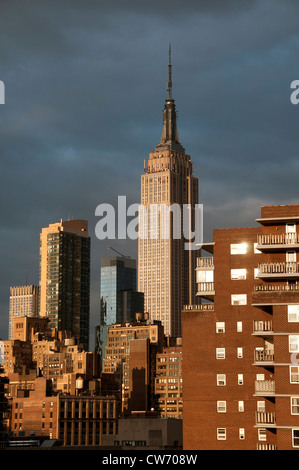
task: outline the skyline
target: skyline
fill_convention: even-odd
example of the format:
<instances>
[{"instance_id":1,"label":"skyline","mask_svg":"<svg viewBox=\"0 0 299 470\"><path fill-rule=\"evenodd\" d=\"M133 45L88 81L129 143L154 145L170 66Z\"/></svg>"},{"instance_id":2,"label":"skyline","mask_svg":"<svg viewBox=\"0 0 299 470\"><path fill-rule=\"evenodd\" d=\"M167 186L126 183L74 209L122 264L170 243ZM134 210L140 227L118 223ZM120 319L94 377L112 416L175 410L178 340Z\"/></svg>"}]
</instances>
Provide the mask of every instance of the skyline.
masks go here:
<instances>
[{"instance_id":1,"label":"skyline","mask_svg":"<svg viewBox=\"0 0 299 470\"><path fill-rule=\"evenodd\" d=\"M91 239L91 341L100 317L100 258L109 255L108 244L137 260L137 243L128 240L100 241L95 237L96 208L101 202L116 205L118 195L126 195L129 203L140 202L140 181L144 160L160 140L162 128L162 112L167 93L166 89L169 42L172 46L173 93L178 113L178 130L181 142L194 163L194 175L199 178L199 202L203 204L204 241L211 241L212 229L254 225L260 205L297 203L298 145L297 128L299 108L290 102L291 82L299 78L297 47L299 43L296 20L299 9L295 2L261 1L227 2L224 9L219 1L203 2L171 2L144 4L126 1L126 8L118 1L106 3L85 2L84 11L76 0L69 9L67 2L59 2L59 16L54 2L22 2L14 0L3 6L0 21L0 79L5 83L5 104L0 106L1 192L1 240L0 339L8 338L9 287L24 284L26 275L28 284L38 284L39 233L42 227L69 217L88 220ZM262 180L265 167L269 176L269 181ZM16 17L16 6L20 14Z\"/></svg>"}]
</instances>

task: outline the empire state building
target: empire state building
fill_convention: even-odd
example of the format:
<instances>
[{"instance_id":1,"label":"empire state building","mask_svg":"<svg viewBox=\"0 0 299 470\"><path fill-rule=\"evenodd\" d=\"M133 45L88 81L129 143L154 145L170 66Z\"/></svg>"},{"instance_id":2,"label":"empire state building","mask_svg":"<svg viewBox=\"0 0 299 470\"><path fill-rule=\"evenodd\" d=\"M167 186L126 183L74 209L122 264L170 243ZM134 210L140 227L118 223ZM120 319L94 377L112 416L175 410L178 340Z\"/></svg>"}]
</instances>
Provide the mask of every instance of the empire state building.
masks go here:
<instances>
[{"instance_id":1,"label":"empire state building","mask_svg":"<svg viewBox=\"0 0 299 470\"><path fill-rule=\"evenodd\" d=\"M195 299L195 282L196 250L186 249L186 239L184 227L183 214L188 213L189 227L194 226L195 205L198 204L198 179L193 176L192 163L180 142L177 127L177 116L174 99L172 97L172 76L171 52L169 48L169 60L167 89L168 95L165 102L161 140L154 150L144 162L144 173L141 177L141 209L139 213L138 264L138 291L144 292L145 312L149 313L150 319L161 321L164 326L165 336L181 337L181 312L184 305L197 303ZM180 220L175 216L173 208L180 211ZM166 207L168 211L168 218L163 216ZM168 236L164 236L165 228Z\"/></svg>"}]
</instances>

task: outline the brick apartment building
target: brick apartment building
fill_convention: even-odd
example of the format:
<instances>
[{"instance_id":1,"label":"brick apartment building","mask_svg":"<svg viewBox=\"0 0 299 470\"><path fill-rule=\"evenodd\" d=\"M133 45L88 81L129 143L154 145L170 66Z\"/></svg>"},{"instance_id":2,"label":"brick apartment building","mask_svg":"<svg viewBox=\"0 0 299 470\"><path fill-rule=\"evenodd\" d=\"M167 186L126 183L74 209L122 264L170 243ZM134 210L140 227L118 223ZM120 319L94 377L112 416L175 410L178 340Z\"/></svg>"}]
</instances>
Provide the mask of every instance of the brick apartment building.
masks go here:
<instances>
[{"instance_id":1,"label":"brick apartment building","mask_svg":"<svg viewBox=\"0 0 299 470\"><path fill-rule=\"evenodd\" d=\"M127 414L133 411L149 411L153 405L154 381L156 366L156 353L162 350L164 343L164 332L163 325L158 321L149 320L146 314L137 313L136 316L136 321L121 323L117 323L110 327L108 327L107 344L103 361L103 376L111 375L119 385L120 389L120 397L122 405L122 412Z\"/></svg>"},{"instance_id":2,"label":"brick apartment building","mask_svg":"<svg viewBox=\"0 0 299 470\"><path fill-rule=\"evenodd\" d=\"M184 379L184 405L183 440L185 449L202 450L257 450L289 450L299 448L299 363L297 357L299 350L299 240L299 205L265 206L261 208L261 216L256 227L214 230L214 241L203 245L207 256L197 259L197 295L203 300L200 306L185 306L183 313Z\"/></svg>"},{"instance_id":3,"label":"brick apartment building","mask_svg":"<svg viewBox=\"0 0 299 470\"><path fill-rule=\"evenodd\" d=\"M11 421L10 428L13 436L26 438L36 436L40 437L45 436L51 439L58 439L65 446L88 446L101 445L102 434L116 434L117 429L116 410L116 399L112 397L105 397L98 395L81 394L79 380L77 380L77 389L75 395L52 394L47 378L40 377L31 380L30 389L28 389L24 380L19 382L16 393L11 396Z\"/></svg>"}]
</instances>

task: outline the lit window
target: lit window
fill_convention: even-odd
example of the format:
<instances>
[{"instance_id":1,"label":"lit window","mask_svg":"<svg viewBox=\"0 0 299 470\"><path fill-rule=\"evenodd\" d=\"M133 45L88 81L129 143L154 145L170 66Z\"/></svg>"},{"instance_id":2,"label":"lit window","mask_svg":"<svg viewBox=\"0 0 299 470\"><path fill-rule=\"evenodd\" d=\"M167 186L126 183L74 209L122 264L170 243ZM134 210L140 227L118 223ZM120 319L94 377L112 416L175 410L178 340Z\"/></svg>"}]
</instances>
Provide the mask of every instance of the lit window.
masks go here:
<instances>
[{"instance_id":1,"label":"lit window","mask_svg":"<svg viewBox=\"0 0 299 470\"><path fill-rule=\"evenodd\" d=\"M230 253L233 255L242 254L246 254L247 252L247 245L246 243L243 243L239 244L231 244L230 247Z\"/></svg>"},{"instance_id":2,"label":"lit window","mask_svg":"<svg viewBox=\"0 0 299 470\"><path fill-rule=\"evenodd\" d=\"M240 412L244 412L244 401L238 401L238 411Z\"/></svg>"},{"instance_id":3,"label":"lit window","mask_svg":"<svg viewBox=\"0 0 299 470\"><path fill-rule=\"evenodd\" d=\"M225 322L216 322L216 333L225 333Z\"/></svg>"},{"instance_id":4,"label":"lit window","mask_svg":"<svg viewBox=\"0 0 299 470\"><path fill-rule=\"evenodd\" d=\"M226 374L217 374L217 386L225 386L226 384Z\"/></svg>"},{"instance_id":5,"label":"lit window","mask_svg":"<svg viewBox=\"0 0 299 470\"><path fill-rule=\"evenodd\" d=\"M265 412L265 401L257 401L257 411L261 412Z\"/></svg>"},{"instance_id":6,"label":"lit window","mask_svg":"<svg viewBox=\"0 0 299 470\"><path fill-rule=\"evenodd\" d=\"M299 335L289 335L289 352L299 352Z\"/></svg>"},{"instance_id":7,"label":"lit window","mask_svg":"<svg viewBox=\"0 0 299 470\"><path fill-rule=\"evenodd\" d=\"M239 439L245 439L245 429L243 428L239 428Z\"/></svg>"},{"instance_id":8,"label":"lit window","mask_svg":"<svg viewBox=\"0 0 299 470\"><path fill-rule=\"evenodd\" d=\"M220 413L226 413L226 401L217 401L217 412Z\"/></svg>"},{"instance_id":9,"label":"lit window","mask_svg":"<svg viewBox=\"0 0 299 470\"><path fill-rule=\"evenodd\" d=\"M243 378L243 374L238 374L238 385L243 385L244 381Z\"/></svg>"},{"instance_id":10,"label":"lit window","mask_svg":"<svg viewBox=\"0 0 299 470\"><path fill-rule=\"evenodd\" d=\"M299 306L298 304L296 305L288 305L288 322L299 322Z\"/></svg>"},{"instance_id":11,"label":"lit window","mask_svg":"<svg viewBox=\"0 0 299 470\"><path fill-rule=\"evenodd\" d=\"M246 278L246 269L231 269L231 279L234 280L245 280Z\"/></svg>"},{"instance_id":12,"label":"lit window","mask_svg":"<svg viewBox=\"0 0 299 470\"><path fill-rule=\"evenodd\" d=\"M246 305L247 303L247 295L245 294L234 294L232 295L231 296L231 305Z\"/></svg>"},{"instance_id":13,"label":"lit window","mask_svg":"<svg viewBox=\"0 0 299 470\"><path fill-rule=\"evenodd\" d=\"M263 428L259 429L258 430L258 440L261 441L266 441L267 436L266 435L266 429L261 429Z\"/></svg>"},{"instance_id":14,"label":"lit window","mask_svg":"<svg viewBox=\"0 0 299 470\"><path fill-rule=\"evenodd\" d=\"M237 324L237 332L242 332L242 321L238 321Z\"/></svg>"},{"instance_id":15,"label":"lit window","mask_svg":"<svg viewBox=\"0 0 299 470\"><path fill-rule=\"evenodd\" d=\"M224 428L217 428L217 440L226 440L226 429Z\"/></svg>"},{"instance_id":16,"label":"lit window","mask_svg":"<svg viewBox=\"0 0 299 470\"><path fill-rule=\"evenodd\" d=\"M237 357L239 358L243 358L243 349L242 347L238 347L237 350Z\"/></svg>"},{"instance_id":17,"label":"lit window","mask_svg":"<svg viewBox=\"0 0 299 470\"><path fill-rule=\"evenodd\" d=\"M225 359L225 348L216 348L216 359Z\"/></svg>"}]
</instances>

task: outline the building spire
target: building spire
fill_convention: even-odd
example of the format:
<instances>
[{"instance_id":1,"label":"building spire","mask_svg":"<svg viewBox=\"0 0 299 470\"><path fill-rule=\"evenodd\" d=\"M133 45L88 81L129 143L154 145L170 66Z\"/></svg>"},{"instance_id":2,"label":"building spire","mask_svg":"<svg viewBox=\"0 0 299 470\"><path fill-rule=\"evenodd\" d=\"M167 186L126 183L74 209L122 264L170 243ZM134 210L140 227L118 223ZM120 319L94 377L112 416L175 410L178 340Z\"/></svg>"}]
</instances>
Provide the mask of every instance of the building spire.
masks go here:
<instances>
[{"instance_id":1,"label":"building spire","mask_svg":"<svg viewBox=\"0 0 299 470\"><path fill-rule=\"evenodd\" d=\"M172 99L172 73L171 56L171 44L169 44L169 57L168 74L167 90L168 92L168 99Z\"/></svg>"},{"instance_id":2,"label":"building spire","mask_svg":"<svg viewBox=\"0 0 299 470\"><path fill-rule=\"evenodd\" d=\"M184 148L180 145L176 122L177 118L177 115L174 101L172 97L172 75L171 52L171 45L169 45L169 52L168 75L167 88L168 96L165 102L163 117L163 128L160 143L156 147L157 151L166 148L170 148L177 151L184 152Z\"/></svg>"}]
</instances>

